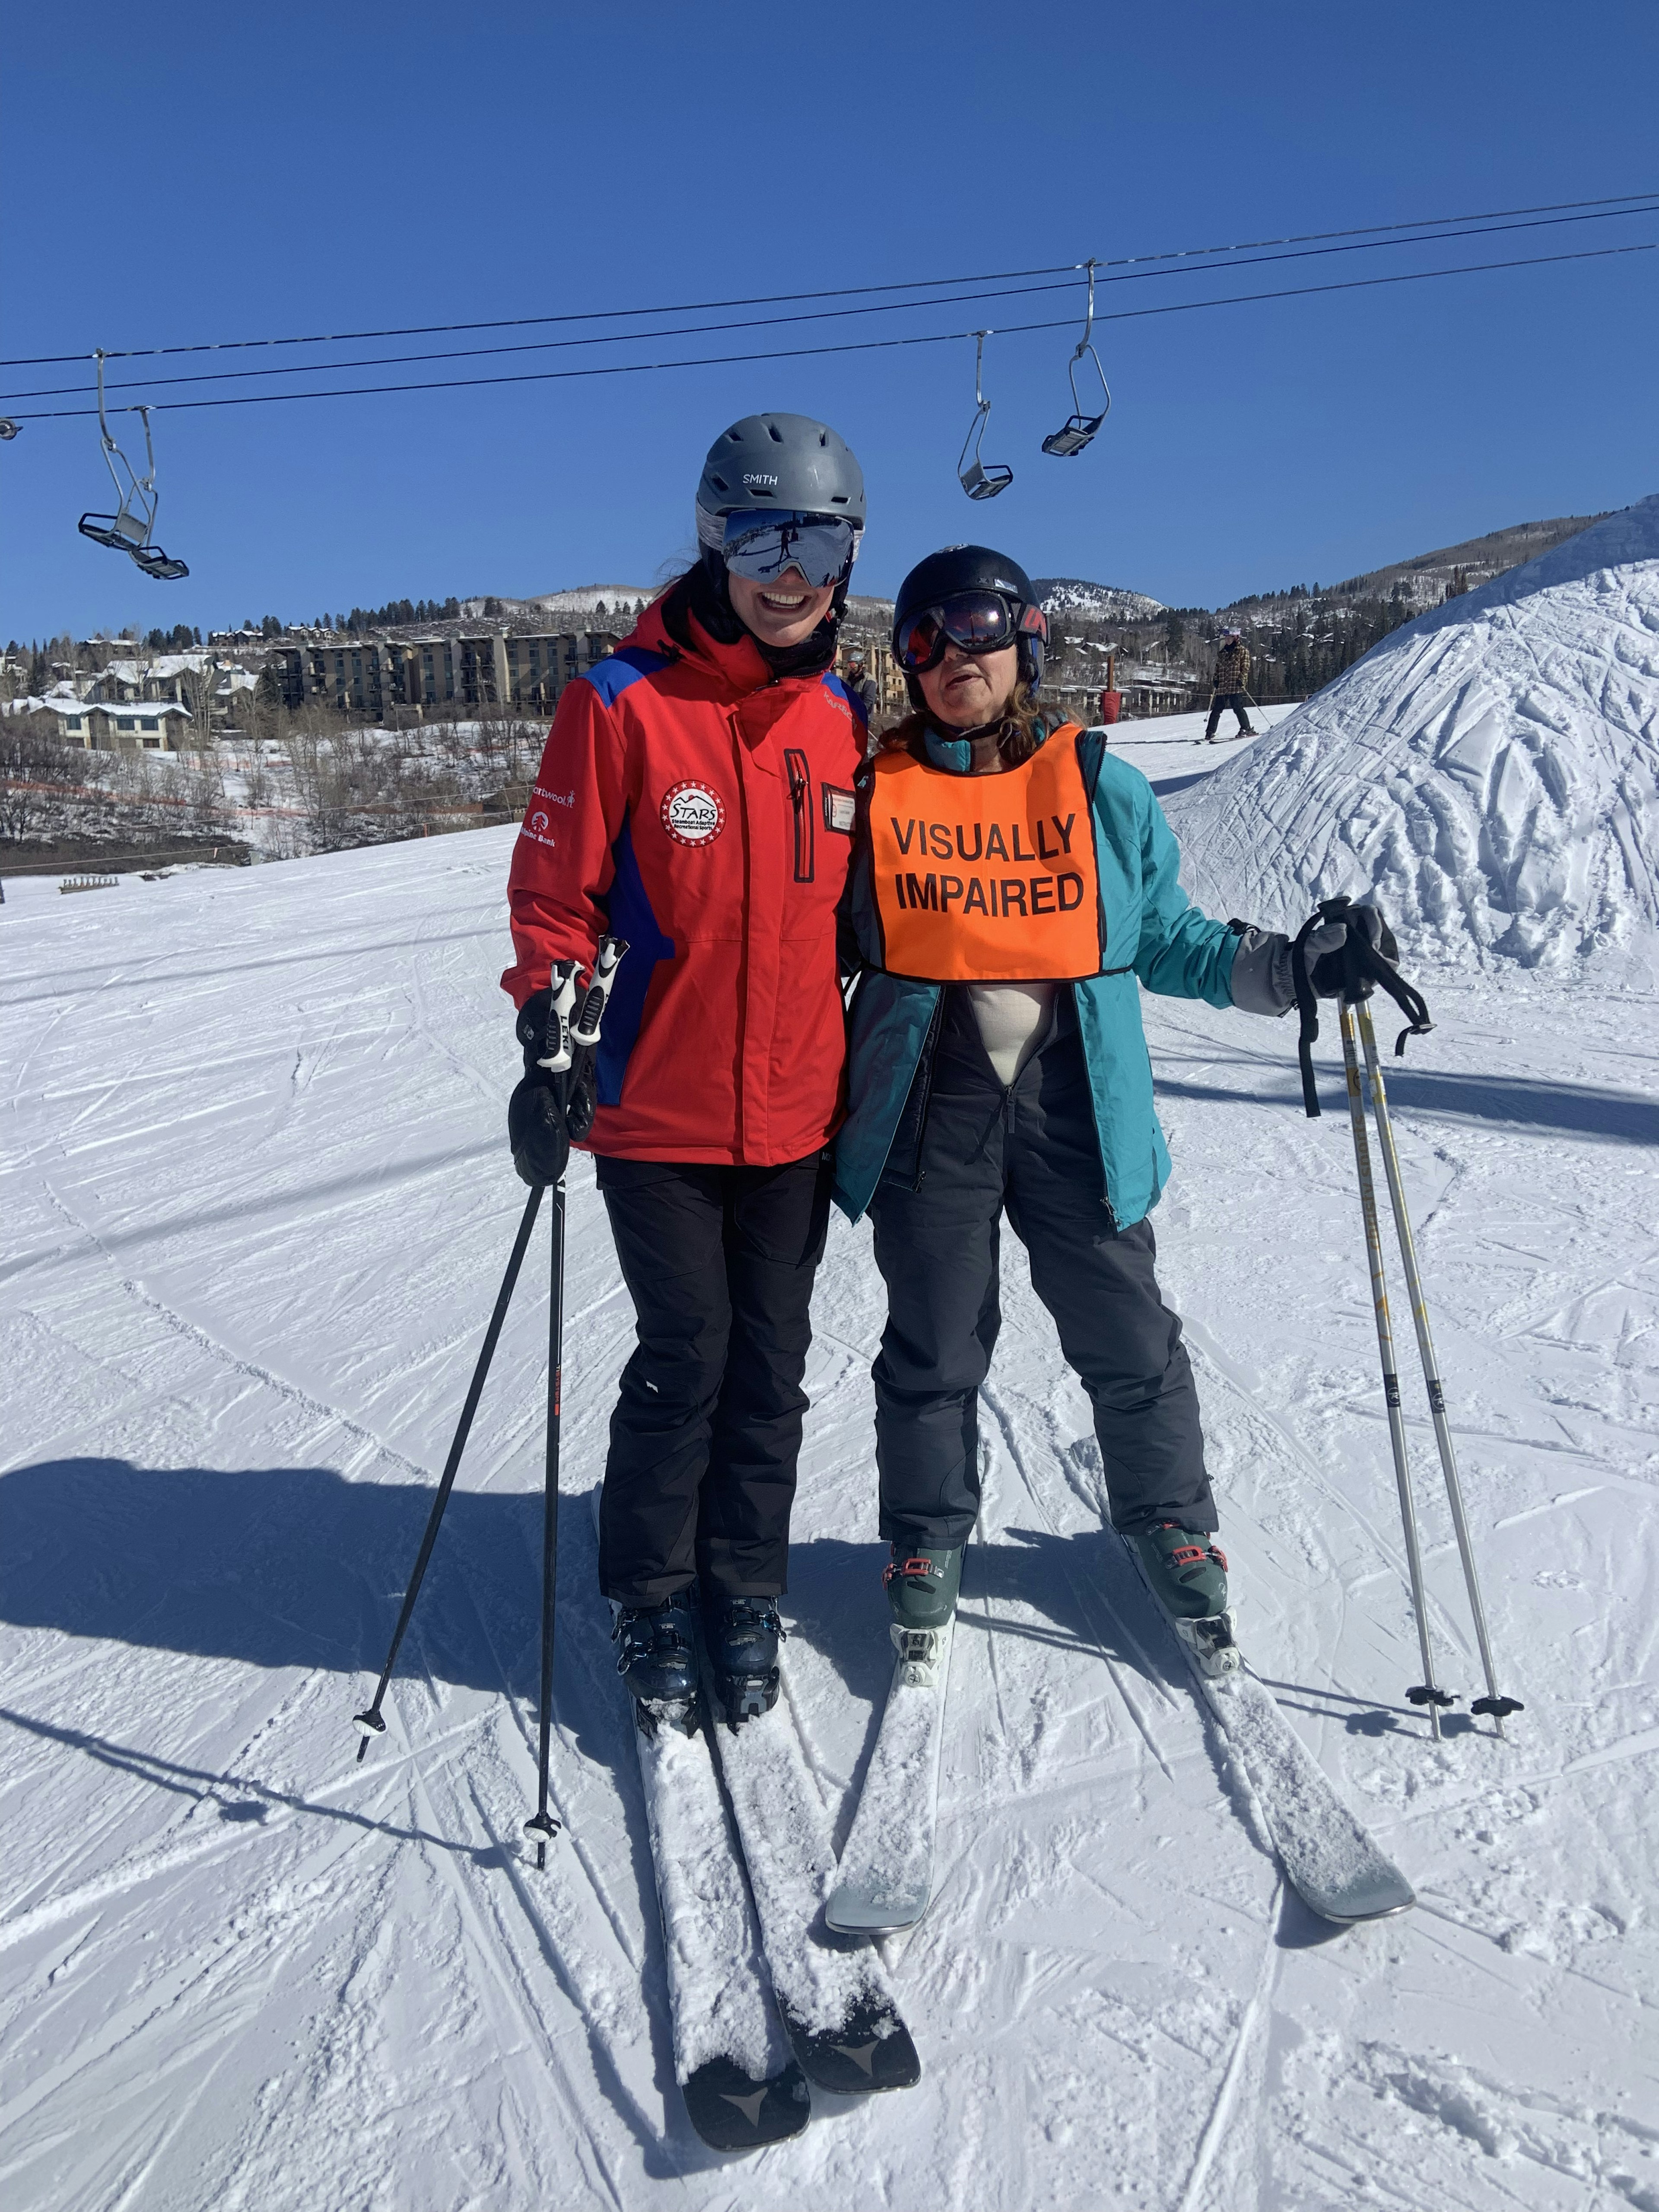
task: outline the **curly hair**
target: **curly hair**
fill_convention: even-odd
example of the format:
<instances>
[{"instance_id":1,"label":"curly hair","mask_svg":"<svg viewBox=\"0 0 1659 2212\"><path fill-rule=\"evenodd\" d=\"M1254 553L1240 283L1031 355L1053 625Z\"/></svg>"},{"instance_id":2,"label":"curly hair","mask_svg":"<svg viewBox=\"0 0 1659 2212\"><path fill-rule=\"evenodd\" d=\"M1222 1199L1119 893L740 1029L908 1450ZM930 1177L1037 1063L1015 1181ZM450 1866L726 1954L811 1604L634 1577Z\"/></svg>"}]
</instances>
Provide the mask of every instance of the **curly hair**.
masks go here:
<instances>
[{"instance_id":1,"label":"curly hair","mask_svg":"<svg viewBox=\"0 0 1659 2212\"><path fill-rule=\"evenodd\" d=\"M1046 739L1050 731L1037 708L1030 686L1022 681L1018 684L1006 708L999 736L999 749L1006 765L1018 765L1031 757ZM928 730L938 726L931 714L924 710L915 710L878 738L876 750L879 751L901 748L921 758L923 740ZM951 733L940 730L939 734L948 737Z\"/></svg>"}]
</instances>

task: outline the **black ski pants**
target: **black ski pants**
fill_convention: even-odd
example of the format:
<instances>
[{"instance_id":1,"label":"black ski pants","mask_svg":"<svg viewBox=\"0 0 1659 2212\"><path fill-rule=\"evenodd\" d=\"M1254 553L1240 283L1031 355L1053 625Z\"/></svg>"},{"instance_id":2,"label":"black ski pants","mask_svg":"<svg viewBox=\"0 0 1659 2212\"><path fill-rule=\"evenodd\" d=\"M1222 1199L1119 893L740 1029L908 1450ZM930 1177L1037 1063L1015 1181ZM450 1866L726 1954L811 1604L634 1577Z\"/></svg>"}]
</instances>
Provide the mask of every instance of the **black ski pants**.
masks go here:
<instances>
[{"instance_id":1,"label":"black ski pants","mask_svg":"<svg viewBox=\"0 0 1659 2212\"><path fill-rule=\"evenodd\" d=\"M1206 733L1206 741L1214 738L1223 712L1230 708L1237 718L1238 735L1255 735L1249 720L1244 693L1236 691L1215 696L1212 701Z\"/></svg>"},{"instance_id":2,"label":"black ski pants","mask_svg":"<svg viewBox=\"0 0 1659 2212\"><path fill-rule=\"evenodd\" d=\"M621 1267L636 1310L637 1347L626 1365L612 1421L600 1513L599 1576L604 1595L626 1605L655 1605L697 1578L726 1595L776 1596L786 1589L788 1527L806 1397L800 1386L811 1338L808 1306L826 1235L830 1182L827 1153L773 1168L671 1164L599 1157L596 1168Z\"/></svg>"},{"instance_id":3,"label":"black ski pants","mask_svg":"<svg viewBox=\"0 0 1659 2212\"><path fill-rule=\"evenodd\" d=\"M916 1079L929 1086L915 1117L921 1140L890 1166L871 1203L877 1261L887 1285L890 1314L873 1372L882 1537L929 1547L965 1543L979 1510L978 1397L1000 1325L999 1257L1002 1212L1028 1250L1033 1286L1057 1324L1062 1351L1091 1398L1114 1527L1129 1532L1169 1519L1204 1532L1218 1526L1204 1462L1196 1390L1178 1316L1163 1303L1155 1278L1155 1240L1148 1221L1118 1230L1109 1210L1094 1122L1091 1089L1068 989L1061 986L1054 1036L1005 1090L985 1054L965 991L949 990L936 1049Z\"/></svg>"}]
</instances>

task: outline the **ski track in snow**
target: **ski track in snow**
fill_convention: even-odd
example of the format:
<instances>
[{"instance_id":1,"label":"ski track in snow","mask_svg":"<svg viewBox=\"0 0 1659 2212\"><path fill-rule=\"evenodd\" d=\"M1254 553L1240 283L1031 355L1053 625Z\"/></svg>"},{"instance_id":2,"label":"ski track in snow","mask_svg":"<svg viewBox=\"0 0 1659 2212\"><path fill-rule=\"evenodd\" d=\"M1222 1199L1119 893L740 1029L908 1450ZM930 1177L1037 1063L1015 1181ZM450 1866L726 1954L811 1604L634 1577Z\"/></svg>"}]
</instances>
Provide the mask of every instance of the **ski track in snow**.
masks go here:
<instances>
[{"instance_id":1,"label":"ski track in snow","mask_svg":"<svg viewBox=\"0 0 1659 2212\"><path fill-rule=\"evenodd\" d=\"M678 2104L638 1764L597 1589L589 1503L631 1323L588 1168L572 1174L553 1792L563 1828L539 1875L520 1833L533 1800L546 1245L528 1261L378 1742L359 1768L349 1716L370 1692L522 1202L499 1135L517 1054L501 994L507 831L224 875L200 872L69 901L29 883L0 907L5 1430L0 1446L0 2190L24 2212L441 2212L468 2207L1139 2208L1166 2212L1379 2206L1659 2212L1652 1793L1659 1744L1653 1406L1659 1398L1659 1027L1634 983L1426 969L1437 1028L1391 1069L1391 1091L1503 1676L1528 1705L1504 1746L1455 1718L1437 1749L1401 1693L1417 1674L1345 1115L1302 1118L1291 1026L1146 1001L1176 1179L1155 1218L1168 1294L1188 1317L1246 1650L1309 1747L1419 1890L1414 1914L1331 1938L1285 1894L1172 1639L1102 1519L1098 1450L1013 1237L1005 1239L1005 1328L981 1411L985 1504L954 1641L933 1911L881 1954L927 2069L918 2089L859 2104L819 2096L808 2132L735 2167L697 2143ZM891 1671L876 1535L867 1368L884 1312L866 1230L836 1225L820 1283L790 1599L789 1680L812 1776L843 1842ZM1401 1364L1440 1666L1465 1699L1480 1685L1410 1346ZM1124 751L1164 783L1210 767L1185 725L1127 730Z\"/></svg>"}]
</instances>

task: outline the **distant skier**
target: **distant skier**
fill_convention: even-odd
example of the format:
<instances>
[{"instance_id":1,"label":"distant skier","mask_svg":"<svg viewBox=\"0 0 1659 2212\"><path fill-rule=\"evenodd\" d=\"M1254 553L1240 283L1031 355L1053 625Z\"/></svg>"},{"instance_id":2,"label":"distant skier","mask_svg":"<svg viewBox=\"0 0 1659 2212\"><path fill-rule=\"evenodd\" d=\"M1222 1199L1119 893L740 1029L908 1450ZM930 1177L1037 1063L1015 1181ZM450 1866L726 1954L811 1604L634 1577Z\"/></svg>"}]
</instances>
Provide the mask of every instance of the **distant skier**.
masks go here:
<instances>
[{"instance_id":1,"label":"distant skier","mask_svg":"<svg viewBox=\"0 0 1659 2212\"><path fill-rule=\"evenodd\" d=\"M879 708L879 693L878 685L867 672L866 649L856 642L848 647L844 680L849 693L863 705L867 720L873 719Z\"/></svg>"},{"instance_id":2,"label":"distant skier","mask_svg":"<svg viewBox=\"0 0 1659 2212\"><path fill-rule=\"evenodd\" d=\"M598 1053L599 1106L589 1143L638 1327L612 1422L601 1507L600 1585L616 1606L620 1668L635 1698L687 1717L696 1688L691 1589L701 1583L703 1625L721 1700L732 1721L768 1710L778 1697L778 1618L803 1414L809 1302L828 1224L830 1137L841 1109L845 1044L836 951L836 913L851 848L853 775L866 750L863 709L830 671L866 502L860 465L835 431L795 415L770 413L736 422L710 448L696 497L700 562L646 611L628 641L562 695L513 860L508 894L516 961L501 979L517 1005L526 1071L508 1114L515 1165L527 1183L556 1182L569 1147L541 1059L552 961L590 962L605 930L629 941Z\"/></svg>"},{"instance_id":3,"label":"distant skier","mask_svg":"<svg viewBox=\"0 0 1659 2212\"><path fill-rule=\"evenodd\" d=\"M1027 1249L1033 1283L1092 1402L1113 1525L1132 1543L1152 1587L1196 1650L1211 1656L1231 1641L1226 1573L1181 1322L1158 1288L1150 1213L1170 1173L1139 1016L1139 988L1275 1016L1294 1006L1291 944L1283 934L1206 918L1179 888L1177 847L1146 780L1107 749L1104 732L1046 722L1036 707L1048 624L1024 569L989 548L960 545L930 556L904 579L895 609L894 651L915 708L859 772L857 843L844 906L843 964L858 974L850 1016L849 1112L836 1146L836 1200L854 1220L868 1210L890 1310L874 1372L881 1534L890 1546L886 1588L898 1633L943 1629L954 1611L964 1547L978 1511L977 1400L1000 1328L999 1241L1003 1212ZM1340 991L1342 924L1316 932L1304 955L1320 996Z\"/></svg>"},{"instance_id":4,"label":"distant skier","mask_svg":"<svg viewBox=\"0 0 1659 2212\"><path fill-rule=\"evenodd\" d=\"M1231 629L1223 633L1221 647L1218 653L1211 709L1204 742L1214 742L1222 712L1231 708L1237 720L1237 736L1255 736L1247 709L1248 685L1252 659L1238 629Z\"/></svg>"}]
</instances>

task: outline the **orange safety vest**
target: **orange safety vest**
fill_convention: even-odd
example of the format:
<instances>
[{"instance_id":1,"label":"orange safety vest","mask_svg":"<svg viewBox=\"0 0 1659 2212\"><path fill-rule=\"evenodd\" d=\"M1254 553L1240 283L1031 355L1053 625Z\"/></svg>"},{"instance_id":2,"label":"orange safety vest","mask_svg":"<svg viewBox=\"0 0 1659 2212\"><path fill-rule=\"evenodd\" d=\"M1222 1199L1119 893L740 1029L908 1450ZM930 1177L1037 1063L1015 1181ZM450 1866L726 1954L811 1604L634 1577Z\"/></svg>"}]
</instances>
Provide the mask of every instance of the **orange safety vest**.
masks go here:
<instances>
[{"instance_id":1,"label":"orange safety vest","mask_svg":"<svg viewBox=\"0 0 1659 2212\"><path fill-rule=\"evenodd\" d=\"M885 969L896 975L940 982L1073 980L1101 973L1103 952L1092 812L1076 751L1079 725L1058 728L1026 763L997 774L977 776L940 770L899 748L877 755L868 813L875 901L882 929Z\"/></svg>"}]
</instances>

